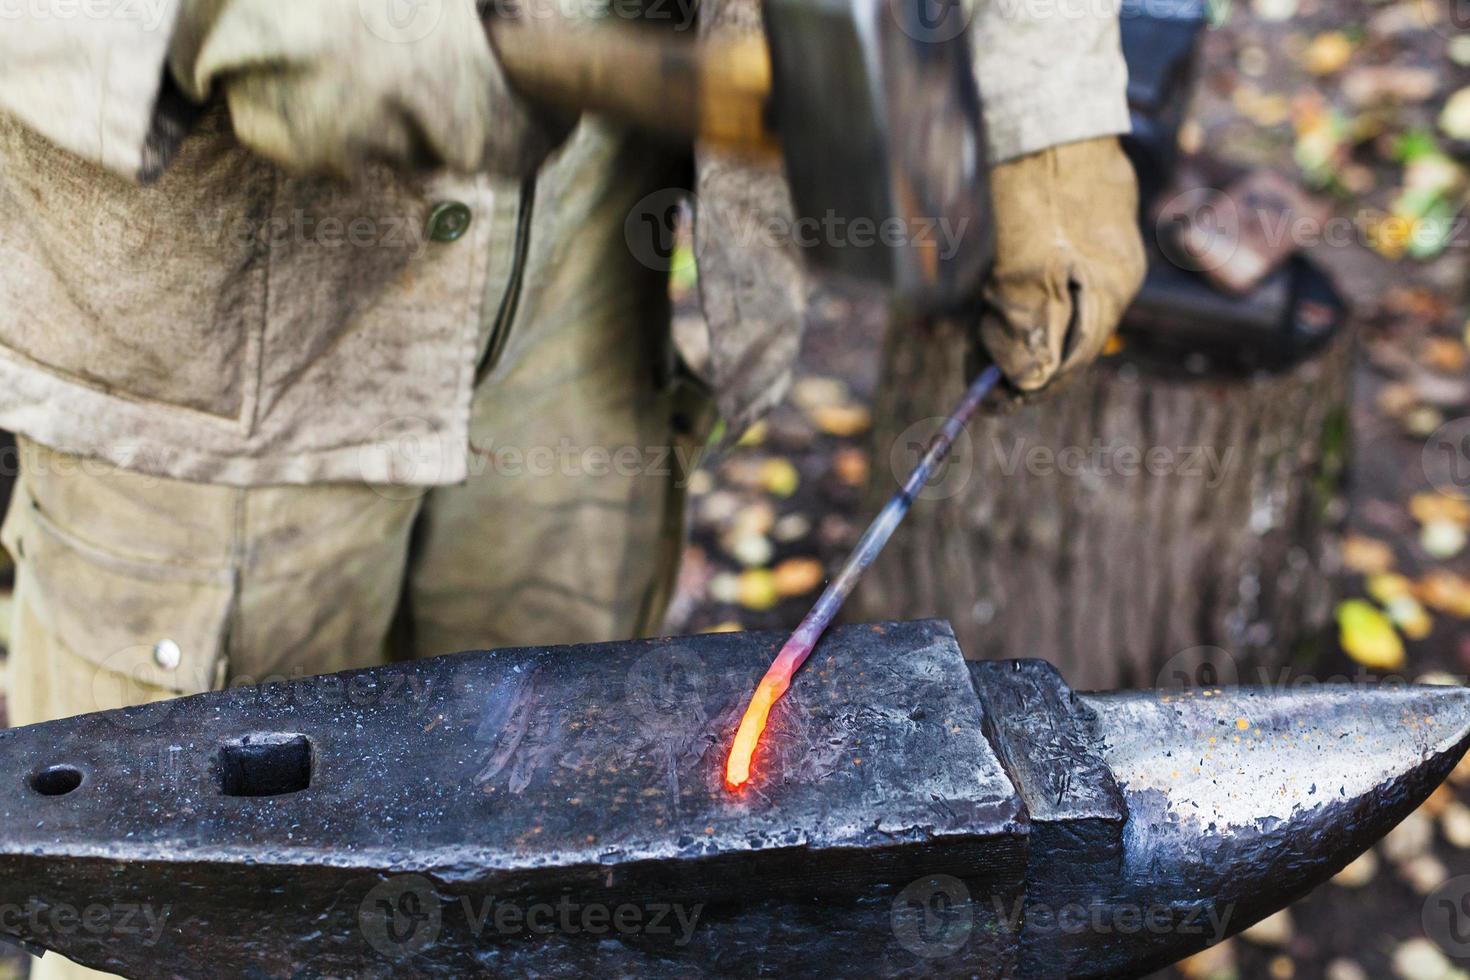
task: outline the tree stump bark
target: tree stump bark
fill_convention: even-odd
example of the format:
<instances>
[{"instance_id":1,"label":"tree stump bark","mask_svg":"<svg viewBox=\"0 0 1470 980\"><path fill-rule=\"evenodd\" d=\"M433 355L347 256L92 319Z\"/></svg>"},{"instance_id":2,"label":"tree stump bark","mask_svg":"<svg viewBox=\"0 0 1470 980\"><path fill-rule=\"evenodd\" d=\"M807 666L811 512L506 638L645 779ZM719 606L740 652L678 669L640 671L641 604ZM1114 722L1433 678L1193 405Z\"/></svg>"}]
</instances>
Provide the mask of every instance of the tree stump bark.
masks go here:
<instances>
[{"instance_id":1,"label":"tree stump bark","mask_svg":"<svg viewBox=\"0 0 1470 980\"><path fill-rule=\"evenodd\" d=\"M1124 356L1106 360L1045 403L973 422L943 472L930 484L861 587L854 611L866 619L940 616L952 621L967 656L976 659L1040 657L1052 661L1078 689L1211 683L1268 683L1290 659L1309 654L1330 615L1330 527L1340 516L1351 341L1347 330L1322 352L1284 374L1197 378L1159 372ZM968 331L952 321L891 332L878 392L870 512L890 494L967 384Z\"/></svg>"}]
</instances>

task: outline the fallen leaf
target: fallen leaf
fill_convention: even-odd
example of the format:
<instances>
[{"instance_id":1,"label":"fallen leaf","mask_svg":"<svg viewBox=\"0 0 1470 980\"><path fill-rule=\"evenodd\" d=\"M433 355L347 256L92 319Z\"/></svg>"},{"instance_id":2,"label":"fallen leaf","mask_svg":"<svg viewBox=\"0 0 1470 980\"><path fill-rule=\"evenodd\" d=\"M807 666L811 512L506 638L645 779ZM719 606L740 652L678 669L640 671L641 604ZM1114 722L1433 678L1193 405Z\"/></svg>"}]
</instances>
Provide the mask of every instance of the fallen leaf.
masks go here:
<instances>
[{"instance_id":1,"label":"fallen leaf","mask_svg":"<svg viewBox=\"0 0 1470 980\"><path fill-rule=\"evenodd\" d=\"M1464 528L1456 524L1445 521L1437 520L1425 524L1421 530L1420 544L1424 551L1432 557L1441 560L1453 557L1464 549L1466 542L1466 532Z\"/></svg>"},{"instance_id":2,"label":"fallen leaf","mask_svg":"<svg viewBox=\"0 0 1470 980\"><path fill-rule=\"evenodd\" d=\"M1470 808L1458 801L1453 801L1447 805L1440 817L1441 828L1446 839L1453 847L1462 850L1470 849Z\"/></svg>"},{"instance_id":3,"label":"fallen leaf","mask_svg":"<svg viewBox=\"0 0 1470 980\"><path fill-rule=\"evenodd\" d=\"M846 404L850 399L849 389L846 383L840 379L822 376L806 376L794 381L791 392L791 401L800 409L807 412L822 406Z\"/></svg>"},{"instance_id":4,"label":"fallen leaf","mask_svg":"<svg viewBox=\"0 0 1470 980\"><path fill-rule=\"evenodd\" d=\"M1305 53L1304 62L1307 70L1316 75L1325 75L1334 73L1345 67L1350 59L1354 49L1352 42L1340 31L1329 31L1316 36L1309 45Z\"/></svg>"},{"instance_id":5,"label":"fallen leaf","mask_svg":"<svg viewBox=\"0 0 1470 980\"><path fill-rule=\"evenodd\" d=\"M1420 523L1447 522L1470 530L1470 502L1461 498L1439 493L1418 493L1411 497L1408 507L1409 513Z\"/></svg>"},{"instance_id":6,"label":"fallen leaf","mask_svg":"<svg viewBox=\"0 0 1470 980\"><path fill-rule=\"evenodd\" d=\"M866 484L869 474L869 461L867 453L861 449L847 448L835 454L833 460L833 471L842 482L851 486L862 486Z\"/></svg>"},{"instance_id":7,"label":"fallen leaf","mask_svg":"<svg viewBox=\"0 0 1470 980\"><path fill-rule=\"evenodd\" d=\"M1375 851L1370 849L1351 862L1336 875L1331 878L1332 883L1341 887L1352 889L1361 887L1369 883L1376 875L1378 868L1378 859Z\"/></svg>"},{"instance_id":8,"label":"fallen leaf","mask_svg":"<svg viewBox=\"0 0 1470 980\"><path fill-rule=\"evenodd\" d=\"M1402 876L1418 894L1428 896L1449 878L1448 870L1439 859L1428 853L1406 863L1400 870Z\"/></svg>"},{"instance_id":9,"label":"fallen leaf","mask_svg":"<svg viewBox=\"0 0 1470 980\"><path fill-rule=\"evenodd\" d=\"M728 551L740 564L749 567L766 565L774 555L774 546L763 534L745 533L733 537L728 543Z\"/></svg>"},{"instance_id":10,"label":"fallen leaf","mask_svg":"<svg viewBox=\"0 0 1470 980\"><path fill-rule=\"evenodd\" d=\"M748 609L759 611L771 608L779 602L780 596L776 588L773 574L768 569L751 569L739 574L737 600L740 605Z\"/></svg>"},{"instance_id":11,"label":"fallen leaf","mask_svg":"<svg viewBox=\"0 0 1470 980\"><path fill-rule=\"evenodd\" d=\"M766 500L758 500L740 509L731 519L730 528L732 535L749 534L765 535L770 531L776 520L775 508Z\"/></svg>"},{"instance_id":12,"label":"fallen leaf","mask_svg":"<svg viewBox=\"0 0 1470 980\"><path fill-rule=\"evenodd\" d=\"M1385 605L1385 610L1389 618L1404 634L1408 639L1421 640L1429 636L1433 629L1433 619L1421 603L1413 596L1405 595L1390 599Z\"/></svg>"},{"instance_id":13,"label":"fallen leaf","mask_svg":"<svg viewBox=\"0 0 1470 980\"><path fill-rule=\"evenodd\" d=\"M1442 373L1453 374L1459 373L1465 368L1467 360L1467 349L1461 341L1444 337L1430 337L1421 345L1420 358L1429 367Z\"/></svg>"},{"instance_id":14,"label":"fallen leaf","mask_svg":"<svg viewBox=\"0 0 1470 980\"><path fill-rule=\"evenodd\" d=\"M1377 574L1390 571L1394 566L1395 562L1392 550L1387 544L1375 539L1359 535L1350 535L1342 542L1342 559L1345 566L1351 570L1364 574Z\"/></svg>"},{"instance_id":15,"label":"fallen leaf","mask_svg":"<svg viewBox=\"0 0 1470 980\"><path fill-rule=\"evenodd\" d=\"M1276 947L1284 947L1290 942L1295 933L1293 919L1288 909L1282 909L1240 932L1241 938L1257 945Z\"/></svg>"},{"instance_id":16,"label":"fallen leaf","mask_svg":"<svg viewBox=\"0 0 1470 980\"><path fill-rule=\"evenodd\" d=\"M743 630L743 626L737 622L727 620L707 627L700 631L702 634L710 634L739 632Z\"/></svg>"},{"instance_id":17,"label":"fallen leaf","mask_svg":"<svg viewBox=\"0 0 1470 980\"><path fill-rule=\"evenodd\" d=\"M733 604L738 601L740 593L739 577L734 574L725 572L714 575L709 582L708 591L710 598L717 602L728 604Z\"/></svg>"},{"instance_id":18,"label":"fallen leaf","mask_svg":"<svg viewBox=\"0 0 1470 980\"><path fill-rule=\"evenodd\" d=\"M1453 139L1460 140L1470 139L1470 86L1458 90L1447 99L1439 116L1439 127L1445 134Z\"/></svg>"},{"instance_id":19,"label":"fallen leaf","mask_svg":"<svg viewBox=\"0 0 1470 980\"><path fill-rule=\"evenodd\" d=\"M1392 670L1401 666L1404 660L1404 646L1388 617L1369 602L1358 598L1339 603L1336 611L1340 640L1344 650L1358 663L1371 669Z\"/></svg>"},{"instance_id":20,"label":"fallen leaf","mask_svg":"<svg viewBox=\"0 0 1470 980\"><path fill-rule=\"evenodd\" d=\"M1392 969L1401 980L1453 980L1464 975L1462 971L1457 970L1433 942L1425 938L1414 938L1401 943L1394 951L1391 958Z\"/></svg>"},{"instance_id":21,"label":"fallen leaf","mask_svg":"<svg viewBox=\"0 0 1470 980\"><path fill-rule=\"evenodd\" d=\"M1295 15L1298 7L1298 0L1253 0L1252 6L1254 11L1261 20L1269 22L1277 22L1289 20Z\"/></svg>"},{"instance_id":22,"label":"fallen leaf","mask_svg":"<svg viewBox=\"0 0 1470 980\"><path fill-rule=\"evenodd\" d=\"M812 527L811 520L802 513L793 513L782 516L775 524L772 530L772 535L778 542L789 543L802 539L811 532Z\"/></svg>"},{"instance_id":23,"label":"fallen leaf","mask_svg":"<svg viewBox=\"0 0 1470 980\"><path fill-rule=\"evenodd\" d=\"M1367 593L1380 604L1386 604L1395 599L1408 596L1412 598L1413 584L1409 579L1401 574L1387 572L1369 575L1366 581Z\"/></svg>"},{"instance_id":24,"label":"fallen leaf","mask_svg":"<svg viewBox=\"0 0 1470 980\"><path fill-rule=\"evenodd\" d=\"M1442 425L1444 421L1443 413L1437 409L1430 406L1422 406L1407 413L1401 421L1405 431L1411 435L1421 438L1426 438Z\"/></svg>"},{"instance_id":25,"label":"fallen leaf","mask_svg":"<svg viewBox=\"0 0 1470 980\"><path fill-rule=\"evenodd\" d=\"M760 484L768 492L778 497L790 497L798 488L800 481L799 472L789 460L774 456L763 463L760 472Z\"/></svg>"},{"instance_id":26,"label":"fallen leaf","mask_svg":"<svg viewBox=\"0 0 1470 980\"><path fill-rule=\"evenodd\" d=\"M1432 69L1417 67L1389 65L1370 65L1353 69L1343 78L1342 91L1349 102L1361 107L1423 102L1434 96L1439 86L1438 76Z\"/></svg>"},{"instance_id":27,"label":"fallen leaf","mask_svg":"<svg viewBox=\"0 0 1470 980\"><path fill-rule=\"evenodd\" d=\"M1205 949L1179 962L1176 966L1180 974L1188 980L1226 980L1237 976L1236 968L1235 945L1234 940L1228 940Z\"/></svg>"},{"instance_id":28,"label":"fallen leaf","mask_svg":"<svg viewBox=\"0 0 1470 980\"><path fill-rule=\"evenodd\" d=\"M1417 597L1428 607L1462 619L1470 619L1470 581L1448 570L1441 569L1430 572L1416 586Z\"/></svg>"},{"instance_id":29,"label":"fallen leaf","mask_svg":"<svg viewBox=\"0 0 1470 980\"><path fill-rule=\"evenodd\" d=\"M809 413L814 424L824 433L839 437L849 437L858 435L868 430L871 424L871 416L867 408L855 405L831 405L829 406L816 406Z\"/></svg>"},{"instance_id":30,"label":"fallen leaf","mask_svg":"<svg viewBox=\"0 0 1470 980\"><path fill-rule=\"evenodd\" d=\"M825 578L825 570L821 562L814 558L806 557L789 558L777 564L773 570L775 590L783 597L792 597L804 595L813 591L822 584Z\"/></svg>"},{"instance_id":31,"label":"fallen leaf","mask_svg":"<svg viewBox=\"0 0 1470 980\"><path fill-rule=\"evenodd\" d=\"M1402 864L1430 851L1434 838L1434 824L1429 815L1419 810L1415 810L1386 834L1380 845L1383 855L1393 864Z\"/></svg>"},{"instance_id":32,"label":"fallen leaf","mask_svg":"<svg viewBox=\"0 0 1470 980\"><path fill-rule=\"evenodd\" d=\"M1406 414L1419 405L1419 399L1414 385L1406 382L1396 382L1383 385L1378 394L1376 400L1378 408L1385 415L1391 418L1398 418Z\"/></svg>"}]
</instances>

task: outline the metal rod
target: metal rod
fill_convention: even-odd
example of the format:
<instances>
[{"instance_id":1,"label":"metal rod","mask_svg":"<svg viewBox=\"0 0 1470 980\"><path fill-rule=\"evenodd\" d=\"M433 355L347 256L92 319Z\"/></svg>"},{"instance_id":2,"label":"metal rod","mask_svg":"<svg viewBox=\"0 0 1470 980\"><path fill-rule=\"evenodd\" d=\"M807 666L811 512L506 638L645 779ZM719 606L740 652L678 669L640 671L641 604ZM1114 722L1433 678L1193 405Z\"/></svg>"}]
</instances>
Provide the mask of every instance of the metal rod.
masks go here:
<instances>
[{"instance_id":1,"label":"metal rod","mask_svg":"<svg viewBox=\"0 0 1470 980\"><path fill-rule=\"evenodd\" d=\"M949 453L953 443L979 405L1001 379L1000 369L993 365L985 369L970 386L954 411L946 418L925 453L904 484L877 515L839 571L787 641L756 688L737 731L727 763L726 782L730 789L738 788L749 779L750 762L772 706L785 694L796 671L803 665L864 572L870 566L908 512L917 495Z\"/></svg>"}]
</instances>

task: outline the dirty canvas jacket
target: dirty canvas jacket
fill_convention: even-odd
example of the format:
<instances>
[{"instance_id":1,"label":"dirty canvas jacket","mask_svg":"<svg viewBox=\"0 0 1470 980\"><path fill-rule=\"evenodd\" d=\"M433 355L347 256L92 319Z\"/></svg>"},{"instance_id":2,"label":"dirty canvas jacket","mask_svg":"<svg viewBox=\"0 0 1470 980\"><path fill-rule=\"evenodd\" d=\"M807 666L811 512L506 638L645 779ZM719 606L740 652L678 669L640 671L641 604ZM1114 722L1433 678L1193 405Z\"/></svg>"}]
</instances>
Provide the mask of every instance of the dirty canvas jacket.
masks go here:
<instances>
[{"instance_id":1,"label":"dirty canvas jacket","mask_svg":"<svg viewBox=\"0 0 1470 980\"><path fill-rule=\"evenodd\" d=\"M0 14L0 426L64 451L159 475L242 485L336 481L449 484L465 478L470 392L517 356L516 300L541 287L531 252L554 263L559 242L587 231L587 214L609 229L630 219L627 137L614 127L584 124L532 182L488 176L373 174L353 185L290 175L237 143L222 107L188 107L163 81L178 0L112 0L100 10L28 4ZM707 374L725 417L738 429L783 395L799 340L805 290L793 248L767 237L720 232L790 217L780 173L703 154L696 191L701 294L710 328ZM1061 142L1125 131L1124 73L1114 11L1042 0L983 0L972 19L994 159L1005 159ZM702 14L707 32L758 31L755 0L727 0Z\"/></svg>"}]
</instances>

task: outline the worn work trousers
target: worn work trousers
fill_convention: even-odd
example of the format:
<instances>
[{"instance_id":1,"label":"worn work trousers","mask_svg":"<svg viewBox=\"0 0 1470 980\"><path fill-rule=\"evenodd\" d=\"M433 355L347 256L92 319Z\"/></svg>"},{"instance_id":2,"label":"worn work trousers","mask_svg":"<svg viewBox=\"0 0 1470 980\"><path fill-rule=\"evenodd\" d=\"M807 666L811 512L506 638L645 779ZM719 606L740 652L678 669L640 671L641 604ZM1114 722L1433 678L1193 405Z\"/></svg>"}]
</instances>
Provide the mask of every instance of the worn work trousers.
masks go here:
<instances>
[{"instance_id":1,"label":"worn work trousers","mask_svg":"<svg viewBox=\"0 0 1470 980\"><path fill-rule=\"evenodd\" d=\"M232 686L373 665L395 656L420 657L501 646L604 641L656 630L670 589L682 538L683 479L702 439L708 402L671 367L665 278L630 256L621 225L640 189L625 187L585 206L604 220L588 221L534 257L502 363L478 386L471 410L471 476L465 484L423 490L404 486L337 485L237 487L189 483L126 471L21 441L21 476L2 536L18 565L8 701L16 725ZM50 954L35 966L40 980L105 976Z\"/></svg>"}]
</instances>

